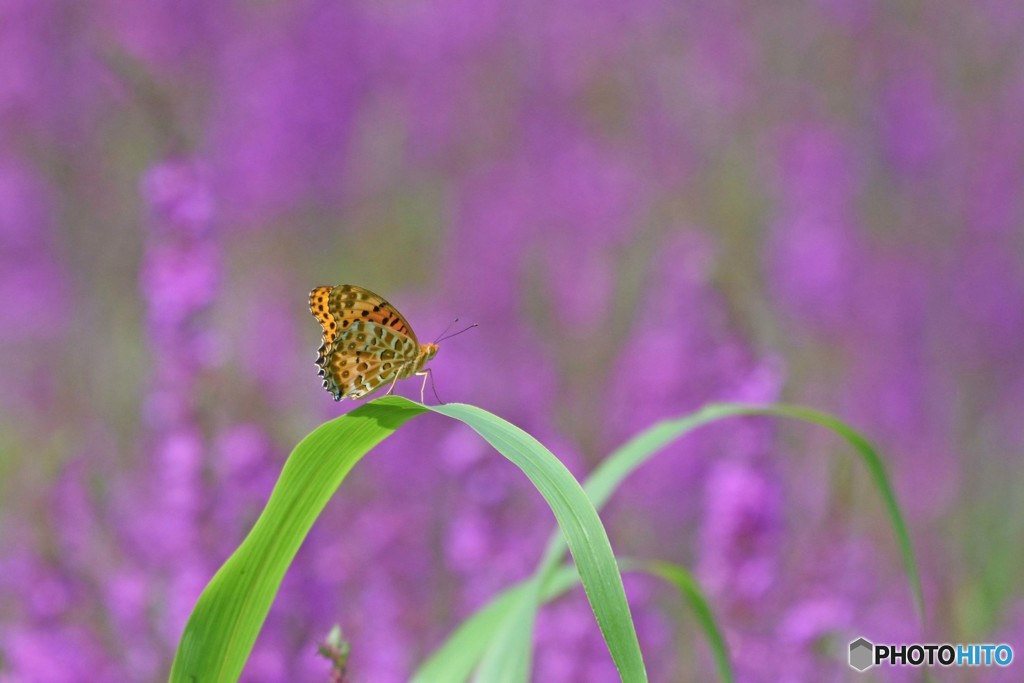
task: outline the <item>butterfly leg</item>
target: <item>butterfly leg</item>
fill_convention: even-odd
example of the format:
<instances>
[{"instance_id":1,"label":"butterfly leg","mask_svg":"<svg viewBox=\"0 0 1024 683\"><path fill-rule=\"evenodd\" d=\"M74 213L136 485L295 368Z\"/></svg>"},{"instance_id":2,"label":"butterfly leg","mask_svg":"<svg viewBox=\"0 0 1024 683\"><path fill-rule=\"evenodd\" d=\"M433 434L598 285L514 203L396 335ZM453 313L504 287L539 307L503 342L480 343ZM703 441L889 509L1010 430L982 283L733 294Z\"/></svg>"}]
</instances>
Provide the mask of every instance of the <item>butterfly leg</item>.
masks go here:
<instances>
[{"instance_id":1,"label":"butterfly leg","mask_svg":"<svg viewBox=\"0 0 1024 683\"><path fill-rule=\"evenodd\" d=\"M386 396L391 395L396 384L400 376L400 374L396 372L395 377L385 395Z\"/></svg>"},{"instance_id":2,"label":"butterfly leg","mask_svg":"<svg viewBox=\"0 0 1024 683\"><path fill-rule=\"evenodd\" d=\"M424 380L421 389L421 403L424 403L425 388L428 377L429 378L434 395L439 405L446 405L439 397L436 390L436 384L435 384L431 368L428 368L423 371L415 374L424 376Z\"/></svg>"},{"instance_id":3,"label":"butterfly leg","mask_svg":"<svg viewBox=\"0 0 1024 683\"><path fill-rule=\"evenodd\" d=\"M417 376L423 376L424 378L423 382L421 386L421 403L425 403L425 388L427 380L429 376L429 369L421 372L416 373Z\"/></svg>"}]
</instances>

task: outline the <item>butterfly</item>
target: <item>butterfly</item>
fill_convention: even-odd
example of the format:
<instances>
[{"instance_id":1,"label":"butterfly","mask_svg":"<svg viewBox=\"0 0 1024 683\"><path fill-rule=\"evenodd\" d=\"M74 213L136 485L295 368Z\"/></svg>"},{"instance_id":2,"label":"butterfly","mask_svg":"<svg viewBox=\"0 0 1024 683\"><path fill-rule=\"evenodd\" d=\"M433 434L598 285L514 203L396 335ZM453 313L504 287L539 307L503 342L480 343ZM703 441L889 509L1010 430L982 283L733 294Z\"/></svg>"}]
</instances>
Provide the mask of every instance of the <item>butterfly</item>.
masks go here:
<instances>
[{"instance_id":1,"label":"butterfly","mask_svg":"<svg viewBox=\"0 0 1024 683\"><path fill-rule=\"evenodd\" d=\"M427 362L434 358L439 348L437 343L420 344L409 324L396 308L379 295L356 285L317 286L309 294L309 308L323 328L323 341L318 351L317 363L324 388L338 401L345 397L360 399L390 384L389 395L398 380L422 375L421 402L430 370L425 368Z\"/></svg>"}]
</instances>

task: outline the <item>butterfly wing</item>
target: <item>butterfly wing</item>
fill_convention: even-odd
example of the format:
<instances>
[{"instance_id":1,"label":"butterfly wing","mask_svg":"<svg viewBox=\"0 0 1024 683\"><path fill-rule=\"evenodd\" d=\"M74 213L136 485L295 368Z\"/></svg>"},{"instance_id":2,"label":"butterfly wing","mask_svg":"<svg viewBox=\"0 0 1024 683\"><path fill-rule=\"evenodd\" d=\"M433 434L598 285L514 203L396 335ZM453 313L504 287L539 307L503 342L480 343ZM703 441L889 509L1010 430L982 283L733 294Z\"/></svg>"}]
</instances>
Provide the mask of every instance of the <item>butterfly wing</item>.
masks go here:
<instances>
[{"instance_id":1,"label":"butterfly wing","mask_svg":"<svg viewBox=\"0 0 1024 683\"><path fill-rule=\"evenodd\" d=\"M327 312L334 318L338 332L344 332L357 322L374 323L411 339L414 345L418 347L418 341L411 327L401 314L381 296L363 288L353 285L338 285L329 291Z\"/></svg>"},{"instance_id":2,"label":"butterfly wing","mask_svg":"<svg viewBox=\"0 0 1024 683\"><path fill-rule=\"evenodd\" d=\"M323 337L324 343L329 345L333 341L337 331L336 322L329 308L329 295L334 288L330 286L318 286L311 291L309 295L309 309L314 316L320 323L323 329Z\"/></svg>"},{"instance_id":3,"label":"butterfly wing","mask_svg":"<svg viewBox=\"0 0 1024 683\"><path fill-rule=\"evenodd\" d=\"M316 363L320 369L319 375L326 380L325 365L329 351L337 335L338 325L329 308L329 295L334 288L330 286L318 286L309 293L309 308L311 312L321 324L323 334L322 343L319 349Z\"/></svg>"},{"instance_id":4,"label":"butterfly wing","mask_svg":"<svg viewBox=\"0 0 1024 683\"><path fill-rule=\"evenodd\" d=\"M324 385L337 401L344 397L356 399L366 396L404 376L403 370L414 365L419 351L418 345L413 338L378 323L359 320L340 331L334 340L323 367Z\"/></svg>"}]
</instances>

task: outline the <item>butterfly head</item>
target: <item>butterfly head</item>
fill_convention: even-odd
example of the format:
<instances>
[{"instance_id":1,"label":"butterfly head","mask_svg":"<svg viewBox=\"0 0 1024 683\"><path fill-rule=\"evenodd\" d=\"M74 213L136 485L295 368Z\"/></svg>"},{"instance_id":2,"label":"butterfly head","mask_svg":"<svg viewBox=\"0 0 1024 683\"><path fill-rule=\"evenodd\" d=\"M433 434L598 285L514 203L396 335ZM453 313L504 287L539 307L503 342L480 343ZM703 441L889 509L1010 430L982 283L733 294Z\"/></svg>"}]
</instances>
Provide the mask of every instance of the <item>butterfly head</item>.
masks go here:
<instances>
[{"instance_id":1,"label":"butterfly head","mask_svg":"<svg viewBox=\"0 0 1024 683\"><path fill-rule=\"evenodd\" d=\"M433 359L437 353L439 349L439 345L436 343L421 344L421 351L427 361Z\"/></svg>"}]
</instances>

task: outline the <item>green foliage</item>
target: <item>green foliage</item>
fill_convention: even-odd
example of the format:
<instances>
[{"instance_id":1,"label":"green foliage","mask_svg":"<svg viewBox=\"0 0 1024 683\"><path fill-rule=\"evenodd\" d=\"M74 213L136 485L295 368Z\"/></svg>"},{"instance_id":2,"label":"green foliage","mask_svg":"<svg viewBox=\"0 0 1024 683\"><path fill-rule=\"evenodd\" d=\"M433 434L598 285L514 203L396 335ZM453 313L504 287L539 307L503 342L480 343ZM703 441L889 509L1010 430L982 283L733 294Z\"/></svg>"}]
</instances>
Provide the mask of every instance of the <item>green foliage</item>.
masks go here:
<instances>
[{"instance_id":1,"label":"green foliage","mask_svg":"<svg viewBox=\"0 0 1024 683\"><path fill-rule=\"evenodd\" d=\"M267 504L248 536L214 576L199 598L181 637L170 676L172 683L222 683L238 679L287 569L315 520L350 470L370 449L407 421L426 410L411 403L383 405L371 402L317 428L300 442L289 457Z\"/></svg>"},{"instance_id":2,"label":"green foliage","mask_svg":"<svg viewBox=\"0 0 1024 683\"><path fill-rule=\"evenodd\" d=\"M882 460L870 442L858 432L833 416L800 406L732 404L710 404L687 416L658 423L623 445L598 466L584 485L584 489L596 508L600 509L630 474L669 444L697 428L726 418L746 416L782 417L799 420L826 427L848 442L862 461L881 496L900 550L918 616L923 621L924 605L919 574L906 526ZM484 653L501 652L506 659L492 664L496 667L508 666L518 658L526 657L532 641L532 628L540 601L530 603L525 592L517 593L518 609L498 611L496 604L505 604L509 594L506 590L463 624L418 670L413 679L416 683L441 682L456 683L466 679ZM546 586L565 552L564 544L557 535L551 538L546 551L531 581L540 581ZM486 613L486 625L505 620L493 628L490 640L482 642L482 628L476 628L475 619ZM459 677L435 677L437 671L459 672ZM465 631L469 623L474 623L475 638ZM521 584L509 590L521 591L525 584ZM705 635L711 638L710 631L705 627Z\"/></svg>"},{"instance_id":3,"label":"green foliage","mask_svg":"<svg viewBox=\"0 0 1024 683\"><path fill-rule=\"evenodd\" d=\"M628 442L600 465L582 488L554 455L524 431L481 409L461 404L428 407L397 397L386 397L366 404L313 430L292 452L264 510L246 539L215 575L198 600L181 639L171 673L171 682L237 681L287 568L318 515L356 462L409 419L429 411L464 422L522 470L551 507L561 531L551 539L534 576L500 594L468 620L414 673L414 683L463 682L475 671L477 681L519 683L529 680L533 626L539 607L581 581L623 682L646 682L646 674L617 564L597 512L628 475L668 444L701 425L736 416L768 416L792 418L826 426L853 446L879 491L898 543L919 616L924 612L920 581L907 530L881 458L865 437L832 416L802 407L716 404L679 419L662 422ZM714 655L721 681L733 681L726 644L698 583L684 568L663 561L624 561L623 569L650 573L672 584L687 600ZM559 567L567 546L576 567Z\"/></svg>"},{"instance_id":4,"label":"green foliage","mask_svg":"<svg viewBox=\"0 0 1024 683\"><path fill-rule=\"evenodd\" d=\"M646 681L646 674L619 572L605 529L582 488L557 458L525 432L479 408L457 404L429 408L398 397L386 397L366 404L315 429L292 451L265 509L247 538L216 574L198 600L181 639L171 673L171 681L192 683L237 681L286 570L317 516L353 466L373 447L408 420L429 410L464 422L522 470L550 505L573 557L608 647L624 681ZM529 674L529 658L514 667L495 671L493 680L516 680Z\"/></svg>"},{"instance_id":5,"label":"green foliage","mask_svg":"<svg viewBox=\"0 0 1024 683\"><path fill-rule=\"evenodd\" d=\"M713 653L719 678L724 683L733 683L734 678L726 641L715 619L708 601L695 577L683 567L672 563L661 561L642 561L624 560L619 564L624 571L641 571L662 579L677 589L689 605Z\"/></svg>"},{"instance_id":6,"label":"green foliage","mask_svg":"<svg viewBox=\"0 0 1024 683\"><path fill-rule=\"evenodd\" d=\"M513 615L516 609L529 604L533 588L531 580L518 583L504 591L460 625L446 641L414 674L411 683L440 683L444 681L464 681L468 679L491 644L502 637L503 629L513 628L517 622ZM732 683L734 679L727 646L707 600L696 579L683 567L666 562L655 562L623 559L618 563L623 571L645 572L664 580L677 589L690 606L714 656L720 680L724 683ZM550 574L541 594L541 603L546 603L559 597L578 584L579 578L574 566L562 566ZM482 669L477 672L477 680L488 680Z\"/></svg>"}]
</instances>

